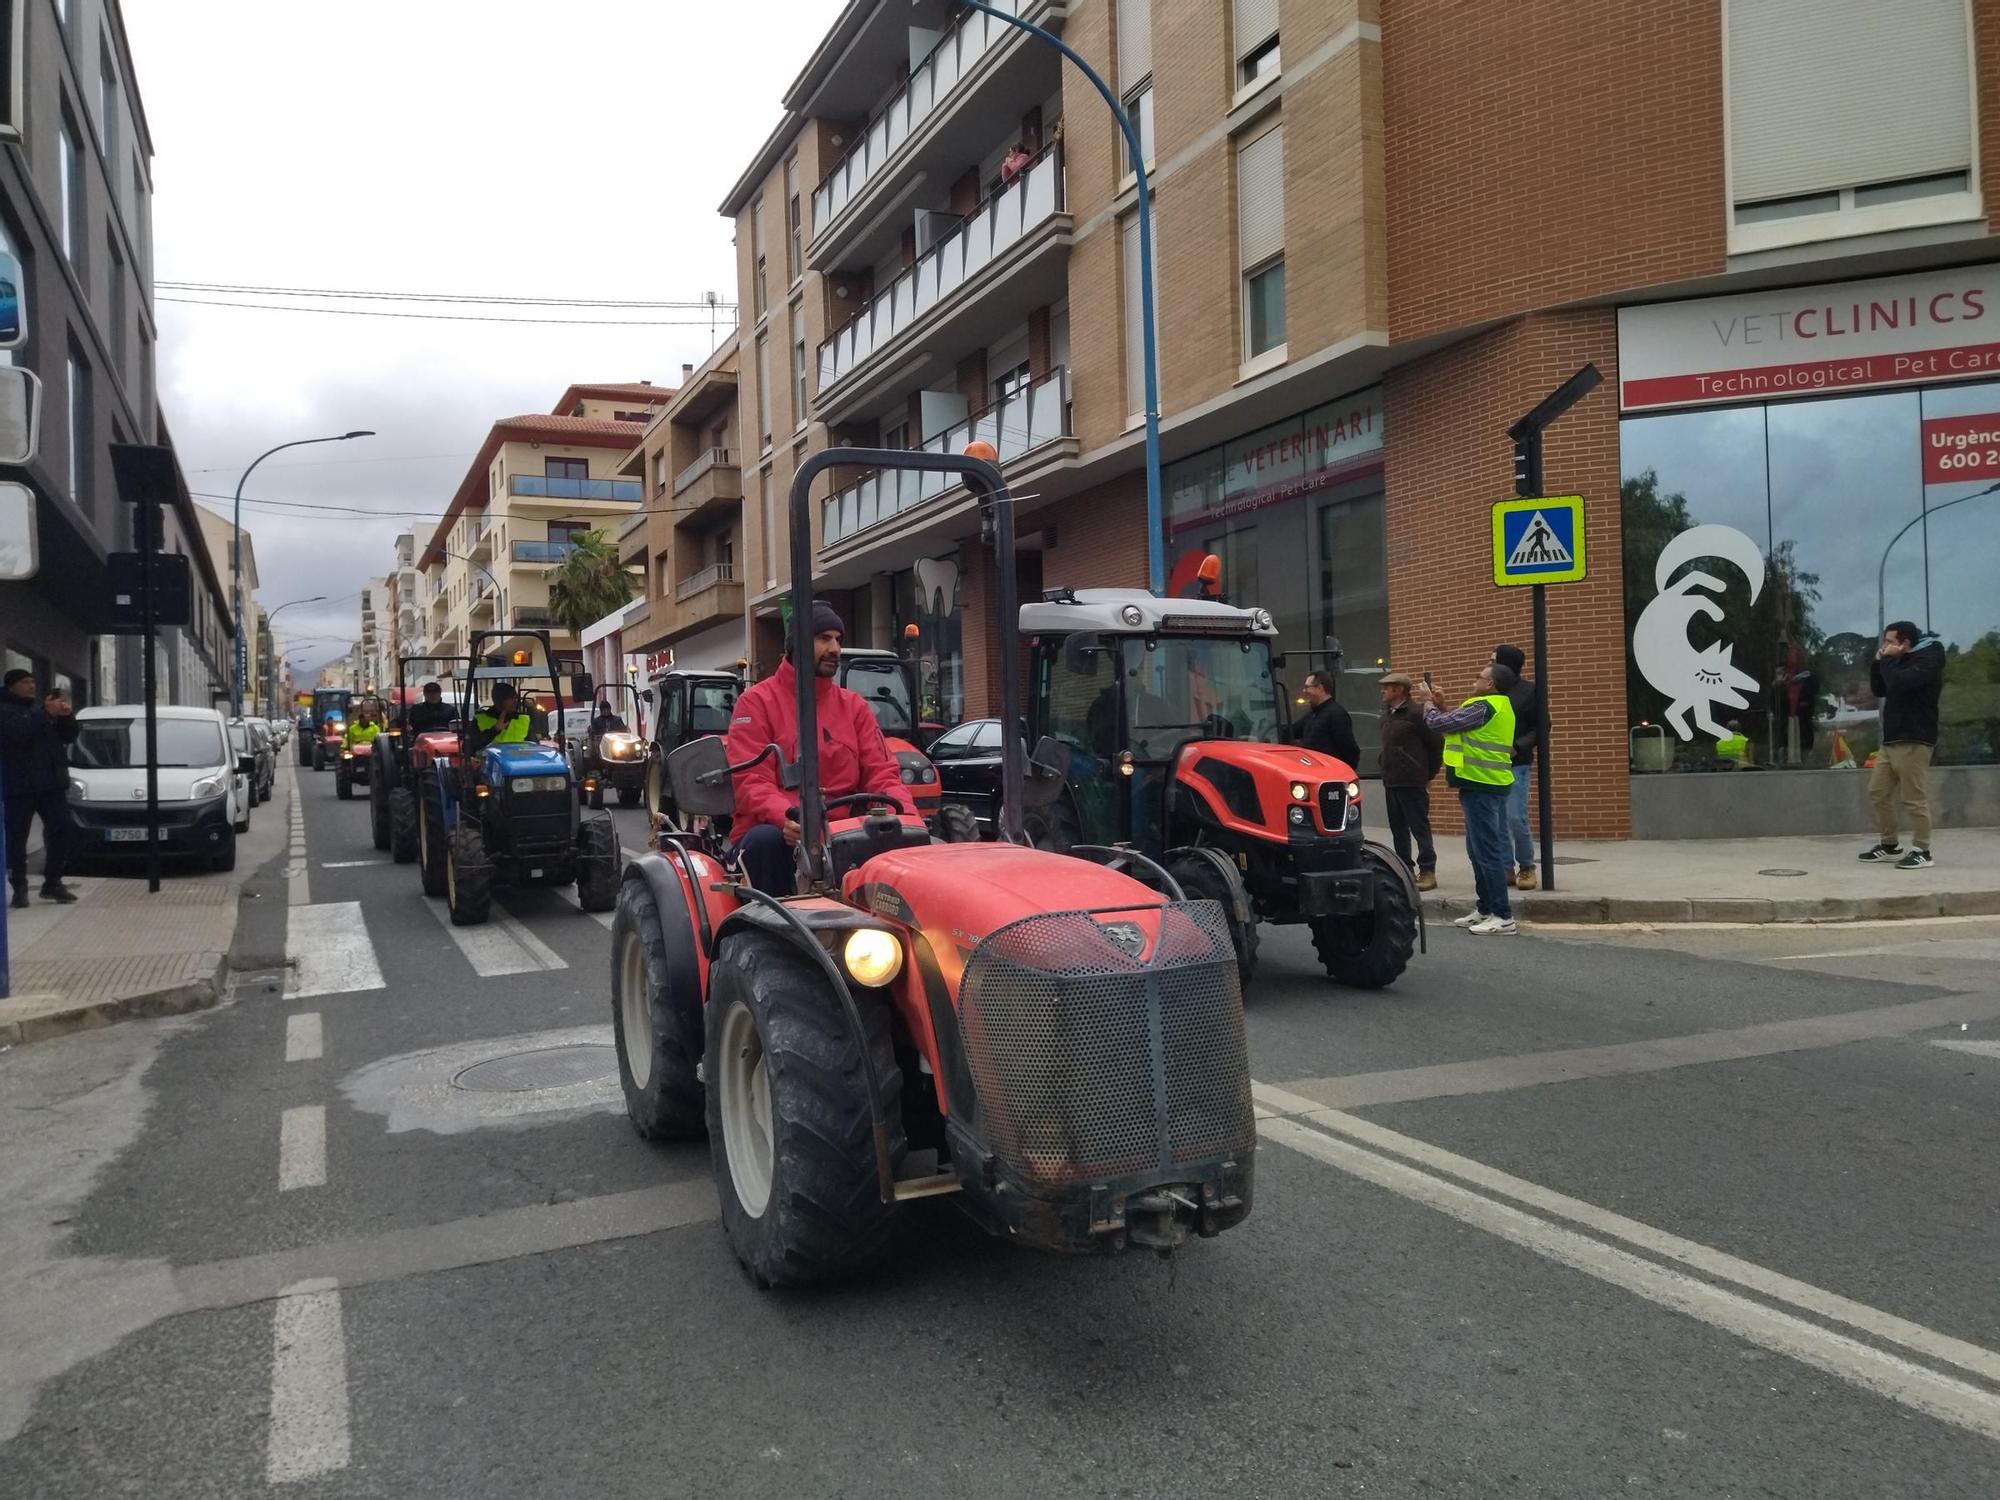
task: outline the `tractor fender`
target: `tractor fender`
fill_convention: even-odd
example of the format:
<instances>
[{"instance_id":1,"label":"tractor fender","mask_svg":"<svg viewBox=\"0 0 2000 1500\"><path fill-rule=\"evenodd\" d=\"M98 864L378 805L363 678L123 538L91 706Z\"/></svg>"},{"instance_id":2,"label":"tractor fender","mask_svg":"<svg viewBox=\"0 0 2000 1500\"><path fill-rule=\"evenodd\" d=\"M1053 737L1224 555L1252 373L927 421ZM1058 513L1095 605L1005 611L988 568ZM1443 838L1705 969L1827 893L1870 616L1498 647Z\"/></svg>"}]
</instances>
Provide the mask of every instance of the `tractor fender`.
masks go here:
<instances>
[{"instance_id":1,"label":"tractor fender","mask_svg":"<svg viewBox=\"0 0 2000 1500\"><path fill-rule=\"evenodd\" d=\"M843 902L829 900L801 901L786 901L781 911L756 900L740 906L718 924L715 936L717 949L730 934L748 928L783 937L799 949L808 961L816 963L830 950L822 935L842 934L857 929L879 930L901 938L904 929Z\"/></svg>"},{"instance_id":2,"label":"tractor fender","mask_svg":"<svg viewBox=\"0 0 2000 1500\"><path fill-rule=\"evenodd\" d=\"M1408 868L1389 846L1372 840L1364 840L1364 849L1374 856L1384 873L1400 881L1417 918L1418 952L1427 954L1427 927L1422 899L1416 887L1414 877Z\"/></svg>"},{"instance_id":3,"label":"tractor fender","mask_svg":"<svg viewBox=\"0 0 2000 1500\"><path fill-rule=\"evenodd\" d=\"M1230 895L1232 914L1238 923L1249 925L1256 919L1239 868L1227 855L1212 847L1200 845L1176 847L1166 852L1161 862L1171 868L1175 861L1187 859L1210 864L1224 880Z\"/></svg>"},{"instance_id":4,"label":"tractor fender","mask_svg":"<svg viewBox=\"0 0 2000 1500\"><path fill-rule=\"evenodd\" d=\"M708 956L703 947L697 913L692 910L686 875L679 865L658 853L648 853L625 864L623 882L644 882L659 911L670 987L677 993L695 993L706 1005Z\"/></svg>"}]
</instances>

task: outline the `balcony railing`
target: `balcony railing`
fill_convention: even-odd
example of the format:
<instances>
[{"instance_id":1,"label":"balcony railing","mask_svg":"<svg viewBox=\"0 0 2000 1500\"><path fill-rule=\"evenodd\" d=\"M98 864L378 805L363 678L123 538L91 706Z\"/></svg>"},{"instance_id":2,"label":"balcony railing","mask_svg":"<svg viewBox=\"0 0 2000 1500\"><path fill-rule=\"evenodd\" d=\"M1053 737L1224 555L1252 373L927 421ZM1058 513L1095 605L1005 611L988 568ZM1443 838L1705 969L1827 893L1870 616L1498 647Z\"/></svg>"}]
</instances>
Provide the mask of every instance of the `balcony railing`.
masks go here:
<instances>
[{"instance_id":1,"label":"balcony railing","mask_svg":"<svg viewBox=\"0 0 2000 1500\"><path fill-rule=\"evenodd\" d=\"M936 47L912 68L910 77L871 120L858 141L812 193L814 237L824 233L860 191L892 159L914 131L934 112L978 61L1017 29L977 11L964 9ZM1034 7L1038 0L991 0L996 9L1019 15Z\"/></svg>"},{"instance_id":2,"label":"balcony railing","mask_svg":"<svg viewBox=\"0 0 2000 1500\"><path fill-rule=\"evenodd\" d=\"M546 608L517 608L511 612L511 626L516 629L547 629L553 626L552 616Z\"/></svg>"},{"instance_id":3,"label":"balcony railing","mask_svg":"<svg viewBox=\"0 0 2000 1500\"><path fill-rule=\"evenodd\" d=\"M721 447L713 447L704 451L674 477L673 493L678 495L705 474L718 467L733 467L735 462L729 449Z\"/></svg>"},{"instance_id":4,"label":"balcony railing","mask_svg":"<svg viewBox=\"0 0 2000 1500\"><path fill-rule=\"evenodd\" d=\"M986 200L860 310L856 317L818 347L819 384L822 392L907 330L915 321L959 291L997 257L1063 209L1063 166L1060 146L1050 146L1008 185Z\"/></svg>"},{"instance_id":5,"label":"balcony railing","mask_svg":"<svg viewBox=\"0 0 2000 1500\"><path fill-rule=\"evenodd\" d=\"M675 586L675 602L684 601L719 585L737 582L734 566L730 562L708 566L687 578L678 581Z\"/></svg>"},{"instance_id":6,"label":"balcony railing","mask_svg":"<svg viewBox=\"0 0 2000 1500\"><path fill-rule=\"evenodd\" d=\"M538 541L517 541L511 544L511 560L517 563L559 563L566 559L575 548L574 542Z\"/></svg>"},{"instance_id":7,"label":"balcony railing","mask_svg":"<svg viewBox=\"0 0 2000 1500\"><path fill-rule=\"evenodd\" d=\"M575 499L626 502L640 502L643 498L643 483L638 480L557 477L553 476L509 475L509 493L515 497L545 499Z\"/></svg>"},{"instance_id":8,"label":"balcony railing","mask_svg":"<svg viewBox=\"0 0 2000 1500\"><path fill-rule=\"evenodd\" d=\"M992 443L1003 463L1073 434L1067 368L1058 368L1030 387L998 401L992 406L922 443L923 450L939 453L960 453L975 439ZM823 503L821 546L829 547L955 487L959 481L947 474L906 470L879 471L828 497Z\"/></svg>"}]
</instances>

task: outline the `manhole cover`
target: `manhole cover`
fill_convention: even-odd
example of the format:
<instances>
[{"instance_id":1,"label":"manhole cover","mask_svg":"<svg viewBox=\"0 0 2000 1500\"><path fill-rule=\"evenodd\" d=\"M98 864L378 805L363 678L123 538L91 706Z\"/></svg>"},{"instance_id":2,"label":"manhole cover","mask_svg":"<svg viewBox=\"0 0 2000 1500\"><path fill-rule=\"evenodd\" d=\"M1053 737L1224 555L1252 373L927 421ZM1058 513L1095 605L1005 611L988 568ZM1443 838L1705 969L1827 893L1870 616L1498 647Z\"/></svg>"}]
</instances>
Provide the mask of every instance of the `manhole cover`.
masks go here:
<instances>
[{"instance_id":1,"label":"manhole cover","mask_svg":"<svg viewBox=\"0 0 2000 1500\"><path fill-rule=\"evenodd\" d=\"M543 1048L485 1060L457 1072L452 1079L453 1087L478 1092L510 1093L568 1086L590 1082L616 1073L616 1053L613 1046L584 1044Z\"/></svg>"},{"instance_id":2,"label":"manhole cover","mask_svg":"<svg viewBox=\"0 0 2000 1500\"><path fill-rule=\"evenodd\" d=\"M1759 871L1760 875L1770 877L1802 877L1808 874L1807 870L1788 868L1767 868Z\"/></svg>"}]
</instances>

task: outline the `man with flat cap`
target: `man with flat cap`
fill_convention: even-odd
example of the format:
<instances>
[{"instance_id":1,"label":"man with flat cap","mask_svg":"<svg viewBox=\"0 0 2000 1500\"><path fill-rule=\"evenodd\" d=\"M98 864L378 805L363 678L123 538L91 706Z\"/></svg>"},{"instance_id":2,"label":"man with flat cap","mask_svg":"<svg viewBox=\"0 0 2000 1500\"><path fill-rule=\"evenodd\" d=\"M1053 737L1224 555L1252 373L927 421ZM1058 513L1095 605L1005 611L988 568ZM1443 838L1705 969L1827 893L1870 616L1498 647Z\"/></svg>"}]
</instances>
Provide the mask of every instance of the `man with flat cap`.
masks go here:
<instances>
[{"instance_id":1,"label":"man with flat cap","mask_svg":"<svg viewBox=\"0 0 2000 1500\"><path fill-rule=\"evenodd\" d=\"M1378 680L1382 700L1380 766L1387 815L1395 851L1405 865L1411 865L1413 840L1418 889L1434 890L1436 858L1430 818L1428 786L1442 765L1443 736L1428 727L1421 709L1411 701L1412 680L1406 673L1392 672Z\"/></svg>"}]
</instances>

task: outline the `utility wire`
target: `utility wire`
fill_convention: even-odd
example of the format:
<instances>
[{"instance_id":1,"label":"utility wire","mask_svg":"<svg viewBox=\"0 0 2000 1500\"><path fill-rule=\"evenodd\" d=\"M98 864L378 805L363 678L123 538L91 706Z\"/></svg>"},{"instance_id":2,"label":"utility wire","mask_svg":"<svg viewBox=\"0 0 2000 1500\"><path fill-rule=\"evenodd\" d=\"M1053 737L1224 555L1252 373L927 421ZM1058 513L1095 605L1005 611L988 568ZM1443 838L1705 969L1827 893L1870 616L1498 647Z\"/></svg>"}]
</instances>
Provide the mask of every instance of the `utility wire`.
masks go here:
<instances>
[{"instance_id":1,"label":"utility wire","mask_svg":"<svg viewBox=\"0 0 2000 1500\"><path fill-rule=\"evenodd\" d=\"M625 299L594 299L555 297L499 296L427 292L377 292L342 289L291 287L156 279L154 286L179 291L356 299L383 301L437 302L494 305L559 306L682 310L735 309L736 303L722 300L660 301Z\"/></svg>"},{"instance_id":2,"label":"utility wire","mask_svg":"<svg viewBox=\"0 0 2000 1500\"><path fill-rule=\"evenodd\" d=\"M158 296L155 302L230 308L415 320L473 321L516 324L553 324L571 327L620 326L708 328L713 325L709 319L680 320L535 318L449 313L426 313L353 308L331 308L165 296Z\"/></svg>"}]
</instances>

